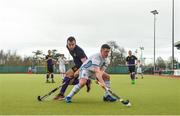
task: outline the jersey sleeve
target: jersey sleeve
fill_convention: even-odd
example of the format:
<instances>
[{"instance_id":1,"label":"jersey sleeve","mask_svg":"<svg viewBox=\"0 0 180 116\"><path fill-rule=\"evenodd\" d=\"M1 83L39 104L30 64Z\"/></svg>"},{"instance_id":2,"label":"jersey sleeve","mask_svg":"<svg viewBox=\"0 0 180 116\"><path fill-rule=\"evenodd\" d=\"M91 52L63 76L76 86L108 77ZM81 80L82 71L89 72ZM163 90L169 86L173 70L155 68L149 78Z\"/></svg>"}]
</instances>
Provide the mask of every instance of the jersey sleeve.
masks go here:
<instances>
[{"instance_id":1,"label":"jersey sleeve","mask_svg":"<svg viewBox=\"0 0 180 116\"><path fill-rule=\"evenodd\" d=\"M126 62L128 62L128 57L126 57Z\"/></svg>"},{"instance_id":2,"label":"jersey sleeve","mask_svg":"<svg viewBox=\"0 0 180 116\"><path fill-rule=\"evenodd\" d=\"M134 56L134 59L137 60L137 58L138 57Z\"/></svg>"}]
</instances>

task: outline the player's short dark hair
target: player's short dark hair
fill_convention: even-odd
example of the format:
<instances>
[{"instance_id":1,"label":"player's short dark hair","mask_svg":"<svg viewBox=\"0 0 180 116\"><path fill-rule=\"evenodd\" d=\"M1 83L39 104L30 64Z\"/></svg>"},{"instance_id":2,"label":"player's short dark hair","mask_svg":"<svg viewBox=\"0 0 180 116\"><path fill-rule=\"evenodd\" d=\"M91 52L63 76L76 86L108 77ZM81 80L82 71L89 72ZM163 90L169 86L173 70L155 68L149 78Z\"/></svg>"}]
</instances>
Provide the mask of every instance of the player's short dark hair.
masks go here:
<instances>
[{"instance_id":1,"label":"player's short dark hair","mask_svg":"<svg viewBox=\"0 0 180 116\"><path fill-rule=\"evenodd\" d=\"M72 36L70 36L69 38L68 36L67 42L70 41L71 42L75 41L76 43L76 39Z\"/></svg>"},{"instance_id":2,"label":"player's short dark hair","mask_svg":"<svg viewBox=\"0 0 180 116\"><path fill-rule=\"evenodd\" d=\"M108 49L111 49L111 47L107 44L103 44L101 47L101 49L106 49L104 48Z\"/></svg>"}]
</instances>

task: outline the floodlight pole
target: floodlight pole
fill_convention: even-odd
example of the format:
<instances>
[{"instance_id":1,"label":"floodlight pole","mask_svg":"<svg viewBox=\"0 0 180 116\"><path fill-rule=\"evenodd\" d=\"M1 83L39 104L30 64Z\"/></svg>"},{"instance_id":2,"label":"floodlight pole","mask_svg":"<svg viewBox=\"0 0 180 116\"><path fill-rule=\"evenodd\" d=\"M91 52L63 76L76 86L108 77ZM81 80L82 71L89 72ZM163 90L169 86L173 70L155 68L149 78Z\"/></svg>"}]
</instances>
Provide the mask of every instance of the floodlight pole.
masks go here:
<instances>
[{"instance_id":1,"label":"floodlight pole","mask_svg":"<svg viewBox=\"0 0 180 116\"><path fill-rule=\"evenodd\" d=\"M174 70L174 0L172 0L172 70Z\"/></svg>"},{"instance_id":2,"label":"floodlight pole","mask_svg":"<svg viewBox=\"0 0 180 116\"><path fill-rule=\"evenodd\" d=\"M140 60L142 64L143 62L143 53L144 47L140 47L141 53L141 59Z\"/></svg>"},{"instance_id":3,"label":"floodlight pole","mask_svg":"<svg viewBox=\"0 0 180 116\"><path fill-rule=\"evenodd\" d=\"M155 37L156 33L155 34L156 30L156 24L155 26L156 22L156 14L158 14L157 10L154 10L150 12L153 13L154 17L154 69L153 70L155 74L156 66L155 60L156 60L155 53L156 43L155 42L156 38L155 40L156 35Z\"/></svg>"}]
</instances>

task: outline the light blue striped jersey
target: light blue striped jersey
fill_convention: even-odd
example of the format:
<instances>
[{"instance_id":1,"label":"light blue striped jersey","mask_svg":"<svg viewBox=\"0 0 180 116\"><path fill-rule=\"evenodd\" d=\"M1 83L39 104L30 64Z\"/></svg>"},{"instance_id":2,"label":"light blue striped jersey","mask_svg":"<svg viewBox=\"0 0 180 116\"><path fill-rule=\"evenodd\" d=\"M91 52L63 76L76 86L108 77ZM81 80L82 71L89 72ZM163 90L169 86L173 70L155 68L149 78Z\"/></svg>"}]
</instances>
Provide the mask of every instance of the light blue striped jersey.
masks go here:
<instances>
[{"instance_id":1,"label":"light blue striped jersey","mask_svg":"<svg viewBox=\"0 0 180 116\"><path fill-rule=\"evenodd\" d=\"M88 58L82 65L80 69L81 70L86 70L93 71L94 67L100 67L100 69L106 70L107 66L108 68L109 63L109 59L107 58L102 58L101 53L97 53L93 55Z\"/></svg>"}]
</instances>

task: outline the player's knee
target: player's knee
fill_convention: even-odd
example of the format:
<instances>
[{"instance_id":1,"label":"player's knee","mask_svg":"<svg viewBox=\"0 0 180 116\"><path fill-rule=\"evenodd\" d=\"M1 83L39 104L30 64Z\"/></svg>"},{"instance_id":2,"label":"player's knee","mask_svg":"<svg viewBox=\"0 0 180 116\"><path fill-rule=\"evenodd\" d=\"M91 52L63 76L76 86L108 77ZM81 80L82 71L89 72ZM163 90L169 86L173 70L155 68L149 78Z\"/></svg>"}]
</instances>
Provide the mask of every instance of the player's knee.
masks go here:
<instances>
[{"instance_id":1,"label":"player's knee","mask_svg":"<svg viewBox=\"0 0 180 116\"><path fill-rule=\"evenodd\" d=\"M68 72L66 74L65 72L65 76L70 78L74 77L74 73Z\"/></svg>"},{"instance_id":2,"label":"player's knee","mask_svg":"<svg viewBox=\"0 0 180 116\"><path fill-rule=\"evenodd\" d=\"M79 80L79 83L82 88L85 84L86 86L87 79L82 78L82 79Z\"/></svg>"},{"instance_id":3,"label":"player's knee","mask_svg":"<svg viewBox=\"0 0 180 116\"><path fill-rule=\"evenodd\" d=\"M103 77L104 82L105 81L109 81L110 79L110 75L106 75L104 76Z\"/></svg>"}]
</instances>

